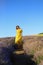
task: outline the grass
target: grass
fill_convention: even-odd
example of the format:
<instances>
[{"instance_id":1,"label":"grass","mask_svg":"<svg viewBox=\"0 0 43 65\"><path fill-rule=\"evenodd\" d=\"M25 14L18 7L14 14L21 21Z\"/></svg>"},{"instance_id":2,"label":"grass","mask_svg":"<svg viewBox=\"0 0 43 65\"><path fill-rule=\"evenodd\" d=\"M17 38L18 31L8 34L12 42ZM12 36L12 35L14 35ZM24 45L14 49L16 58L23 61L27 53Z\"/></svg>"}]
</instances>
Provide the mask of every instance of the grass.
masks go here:
<instances>
[{"instance_id":1,"label":"grass","mask_svg":"<svg viewBox=\"0 0 43 65\"><path fill-rule=\"evenodd\" d=\"M43 33L40 33L36 36L43 36Z\"/></svg>"},{"instance_id":2,"label":"grass","mask_svg":"<svg viewBox=\"0 0 43 65\"><path fill-rule=\"evenodd\" d=\"M35 34L33 35L29 35L32 36L43 36L43 34Z\"/></svg>"},{"instance_id":3,"label":"grass","mask_svg":"<svg viewBox=\"0 0 43 65\"><path fill-rule=\"evenodd\" d=\"M36 36L43 36L43 34L39 34Z\"/></svg>"},{"instance_id":4,"label":"grass","mask_svg":"<svg viewBox=\"0 0 43 65\"><path fill-rule=\"evenodd\" d=\"M32 55L34 55L35 51L33 50L31 50L30 53Z\"/></svg>"},{"instance_id":5,"label":"grass","mask_svg":"<svg viewBox=\"0 0 43 65\"><path fill-rule=\"evenodd\" d=\"M43 61L43 56L38 56L37 60L36 58L36 62L38 65L41 61L42 59Z\"/></svg>"}]
</instances>

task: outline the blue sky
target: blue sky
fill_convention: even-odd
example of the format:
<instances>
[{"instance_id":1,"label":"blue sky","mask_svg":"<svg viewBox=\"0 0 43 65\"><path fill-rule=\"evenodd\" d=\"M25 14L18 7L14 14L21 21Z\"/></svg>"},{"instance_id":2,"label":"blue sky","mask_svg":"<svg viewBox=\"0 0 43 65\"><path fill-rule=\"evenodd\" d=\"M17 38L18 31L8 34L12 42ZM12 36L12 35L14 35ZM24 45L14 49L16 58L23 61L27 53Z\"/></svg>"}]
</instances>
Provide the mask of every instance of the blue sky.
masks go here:
<instances>
[{"instance_id":1,"label":"blue sky","mask_svg":"<svg viewBox=\"0 0 43 65\"><path fill-rule=\"evenodd\" d=\"M23 35L28 35L35 34L43 32L43 0L0 0L0 37L6 37L15 36L16 32L16 28L15 30L16 25L19 25L23 30Z\"/></svg>"}]
</instances>

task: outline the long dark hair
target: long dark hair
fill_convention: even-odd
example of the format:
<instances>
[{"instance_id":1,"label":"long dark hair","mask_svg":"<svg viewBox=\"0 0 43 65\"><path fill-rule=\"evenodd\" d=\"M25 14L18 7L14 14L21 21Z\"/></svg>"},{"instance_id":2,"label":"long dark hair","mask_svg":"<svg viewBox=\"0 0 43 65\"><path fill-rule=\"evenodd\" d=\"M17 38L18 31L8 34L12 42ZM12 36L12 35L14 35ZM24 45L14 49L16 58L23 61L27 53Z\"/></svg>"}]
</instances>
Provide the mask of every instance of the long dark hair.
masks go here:
<instances>
[{"instance_id":1,"label":"long dark hair","mask_svg":"<svg viewBox=\"0 0 43 65\"><path fill-rule=\"evenodd\" d=\"M18 25L17 24L16 29L20 29L20 26Z\"/></svg>"}]
</instances>

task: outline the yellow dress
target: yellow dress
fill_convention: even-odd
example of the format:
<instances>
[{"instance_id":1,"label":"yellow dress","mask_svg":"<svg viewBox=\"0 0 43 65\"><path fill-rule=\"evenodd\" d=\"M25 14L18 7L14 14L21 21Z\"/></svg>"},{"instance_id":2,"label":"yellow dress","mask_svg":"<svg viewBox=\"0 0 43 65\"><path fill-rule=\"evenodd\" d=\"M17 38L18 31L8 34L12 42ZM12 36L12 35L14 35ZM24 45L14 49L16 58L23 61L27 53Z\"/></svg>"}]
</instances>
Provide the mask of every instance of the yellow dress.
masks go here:
<instances>
[{"instance_id":1,"label":"yellow dress","mask_svg":"<svg viewBox=\"0 0 43 65\"><path fill-rule=\"evenodd\" d=\"M22 42L22 31L23 30L19 29L17 30L16 31L16 35L15 40L15 44L18 44Z\"/></svg>"}]
</instances>

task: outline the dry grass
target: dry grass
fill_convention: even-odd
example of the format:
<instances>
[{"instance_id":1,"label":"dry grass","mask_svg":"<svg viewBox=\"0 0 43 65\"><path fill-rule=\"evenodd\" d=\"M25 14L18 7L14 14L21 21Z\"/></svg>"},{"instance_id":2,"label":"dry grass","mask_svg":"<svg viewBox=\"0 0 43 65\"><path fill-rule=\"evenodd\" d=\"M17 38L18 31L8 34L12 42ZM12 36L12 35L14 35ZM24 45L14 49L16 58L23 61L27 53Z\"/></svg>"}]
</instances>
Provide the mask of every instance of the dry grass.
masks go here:
<instances>
[{"instance_id":1,"label":"dry grass","mask_svg":"<svg viewBox=\"0 0 43 65\"><path fill-rule=\"evenodd\" d=\"M35 60L37 64L41 63L41 62L43 59L43 47L41 50L36 52L34 55L34 60Z\"/></svg>"},{"instance_id":2,"label":"dry grass","mask_svg":"<svg viewBox=\"0 0 43 65\"><path fill-rule=\"evenodd\" d=\"M19 50L19 51L12 52L15 54L24 54L24 51L23 50Z\"/></svg>"},{"instance_id":3,"label":"dry grass","mask_svg":"<svg viewBox=\"0 0 43 65\"><path fill-rule=\"evenodd\" d=\"M25 50L28 55L30 55L28 54L34 55L33 59L38 65L42 62L40 61L43 61L43 36L39 36L41 35L37 36L39 35L30 37L26 40L25 39L24 48Z\"/></svg>"},{"instance_id":4,"label":"dry grass","mask_svg":"<svg viewBox=\"0 0 43 65\"><path fill-rule=\"evenodd\" d=\"M43 34L38 34L40 35L27 36L23 37L24 43L24 45L23 45L24 51L22 51L18 52L15 53L19 54L24 53L25 50L25 52L29 55L32 54L30 55L34 55L33 60L36 62L38 62L36 63L40 65L42 62L42 65L43 65ZM3 44L3 47L7 47L8 44L8 46L13 43L13 39L15 38L6 38L4 39L0 39L0 43L4 43ZM0 44L0 48L2 45L2 44Z\"/></svg>"},{"instance_id":5,"label":"dry grass","mask_svg":"<svg viewBox=\"0 0 43 65\"><path fill-rule=\"evenodd\" d=\"M42 60L39 65L43 65L43 60Z\"/></svg>"}]
</instances>

